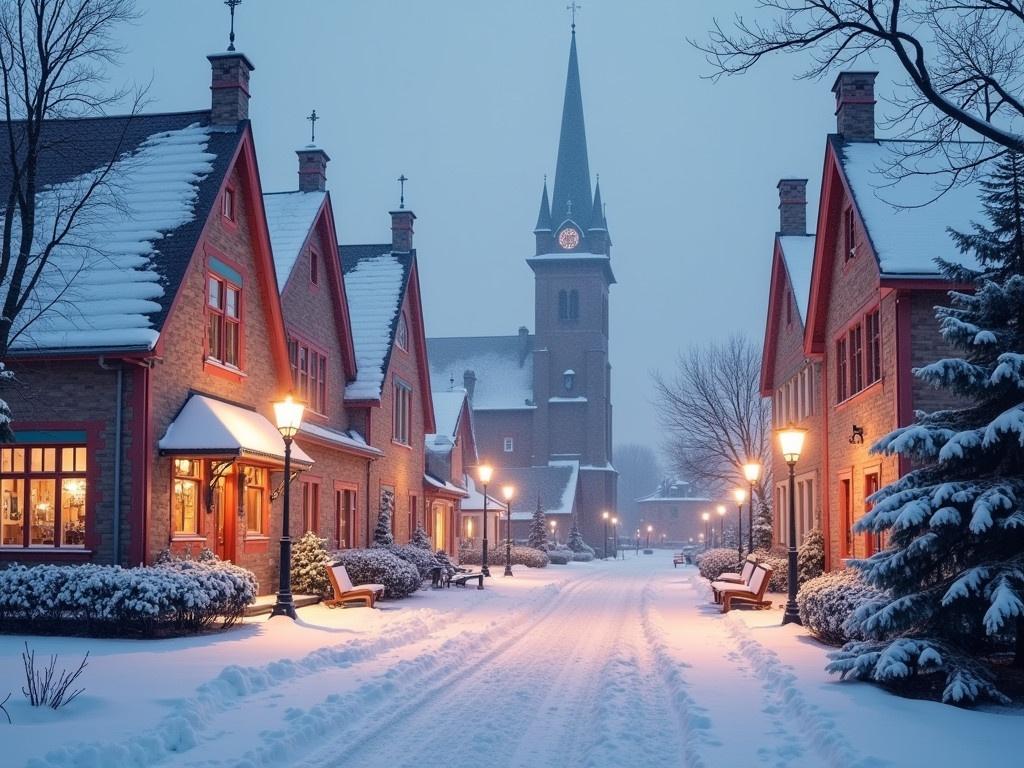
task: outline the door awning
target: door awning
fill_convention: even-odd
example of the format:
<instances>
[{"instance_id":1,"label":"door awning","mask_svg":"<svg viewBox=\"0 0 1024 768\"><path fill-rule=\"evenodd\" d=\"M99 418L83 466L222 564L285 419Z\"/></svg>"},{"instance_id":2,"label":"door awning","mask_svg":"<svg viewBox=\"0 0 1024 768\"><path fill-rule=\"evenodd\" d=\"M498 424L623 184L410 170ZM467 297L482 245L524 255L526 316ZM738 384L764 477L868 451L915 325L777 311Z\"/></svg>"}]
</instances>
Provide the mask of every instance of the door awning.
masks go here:
<instances>
[{"instance_id":1,"label":"door awning","mask_svg":"<svg viewBox=\"0 0 1024 768\"><path fill-rule=\"evenodd\" d=\"M208 456L222 458L250 458L277 463L284 463L285 442L273 423L256 411L194 393L187 401L158 443L161 454ZM297 470L310 467L315 462L293 441L290 455Z\"/></svg>"}]
</instances>

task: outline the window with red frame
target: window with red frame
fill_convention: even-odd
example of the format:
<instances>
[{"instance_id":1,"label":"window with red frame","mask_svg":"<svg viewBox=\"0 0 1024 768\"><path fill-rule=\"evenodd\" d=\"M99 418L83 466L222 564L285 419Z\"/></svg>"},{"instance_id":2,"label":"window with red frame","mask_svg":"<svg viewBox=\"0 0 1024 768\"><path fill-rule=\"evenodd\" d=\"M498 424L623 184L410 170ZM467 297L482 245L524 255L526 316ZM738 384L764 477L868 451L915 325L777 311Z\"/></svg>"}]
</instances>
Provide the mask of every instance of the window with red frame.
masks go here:
<instances>
[{"instance_id":1,"label":"window with red frame","mask_svg":"<svg viewBox=\"0 0 1024 768\"><path fill-rule=\"evenodd\" d=\"M881 379L881 363L880 317L877 309L867 315L865 319L866 349L866 384L869 385Z\"/></svg>"},{"instance_id":2,"label":"window with red frame","mask_svg":"<svg viewBox=\"0 0 1024 768\"><path fill-rule=\"evenodd\" d=\"M308 345L295 339L289 339L288 346L294 386L301 400L305 402L308 408L316 413L325 414L327 399L327 360L326 356Z\"/></svg>"},{"instance_id":3,"label":"window with red frame","mask_svg":"<svg viewBox=\"0 0 1024 768\"><path fill-rule=\"evenodd\" d=\"M310 269L310 282L314 285L319 285L319 257L316 251L311 248L309 253Z\"/></svg>"},{"instance_id":4,"label":"window with red frame","mask_svg":"<svg viewBox=\"0 0 1024 768\"><path fill-rule=\"evenodd\" d=\"M844 214L844 261L848 261L854 258L856 254L856 231L854 211L852 207L847 208Z\"/></svg>"},{"instance_id":5,"label":"window with red frame","mask_svg":"<svg viewBox=\"0 0 1024 768\"><path fill-rule=\"evenodd\" d=\"M302 484L302 510L303 532L319 532L319 516L320 486L319 482L311 481L304 481Z\"/></svg>"},{"instance_id":6,"label":"window with red frame","mask_svg":"<svg viewBox=\"0 0 1024 768\"><path fill-rule=\"evenodd\" d=\"M210 273L207 278L207 312L208 318L207 341L207 355L210 359L235 368L240 367L241 319L240 307L241 295L240 287L217 275Z\"/></svg>"},{"instance_id":7,"label":"window with red frame","mask_svg":"<svg viewBox=\"0 0 1024 768\"><path fill-rule=\"evenodd\" d=\"M848 383L848 348L847 341L844 337L836 342L836 382L837 402L842 402L849 396Z\"/></svg>"},{"instance_id":8,"label":"window with red frame","mask_svg":"<svg viewBox=\"0 0 1024 768\"><path fill-rule=\"evenodd\" d=\"M849 395L858 394L864 387L863 333L862 326L858 324L849 331L850 380L849 385Z\"/></svg>"}]
</instances>

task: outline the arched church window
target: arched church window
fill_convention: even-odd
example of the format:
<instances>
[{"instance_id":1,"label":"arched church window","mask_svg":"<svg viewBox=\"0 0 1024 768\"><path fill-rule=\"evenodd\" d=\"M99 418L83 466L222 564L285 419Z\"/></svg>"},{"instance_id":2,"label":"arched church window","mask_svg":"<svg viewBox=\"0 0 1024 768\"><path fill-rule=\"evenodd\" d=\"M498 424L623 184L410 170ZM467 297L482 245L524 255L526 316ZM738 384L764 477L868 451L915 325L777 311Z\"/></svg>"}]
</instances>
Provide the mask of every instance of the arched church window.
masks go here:
<instances>
[{"instance_id":1,"label":"arched church window","mask_svg":"<svg viewBox=\"0 0 1024 768\"><path fill-rule=\"evenodd\" d=\"M578 319L579 315L579 296L577 290L571 290L569 297L569 319Z\"/></svg>"},{"instance_id":2,"label":"arched church window","mask_svg":"<svg viewBox=\"0 0 1024 768\"><path fill-rule=\"evenodd\" d=\"M560 320L568 319L569 315L569 307L567 290L560 290L558 296L558 315Z\"/></svg>"}]
</instances>

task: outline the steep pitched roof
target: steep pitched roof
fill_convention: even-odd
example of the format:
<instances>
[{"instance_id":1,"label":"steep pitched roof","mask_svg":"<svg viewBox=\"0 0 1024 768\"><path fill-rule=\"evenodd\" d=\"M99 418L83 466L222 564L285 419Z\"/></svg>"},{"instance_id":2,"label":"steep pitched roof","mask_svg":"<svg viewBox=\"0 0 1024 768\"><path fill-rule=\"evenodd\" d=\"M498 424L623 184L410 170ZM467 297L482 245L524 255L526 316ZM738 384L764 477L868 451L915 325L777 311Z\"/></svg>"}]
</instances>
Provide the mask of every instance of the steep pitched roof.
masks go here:
<instances>
[{"instance_id":1,"label":"steep pitched roof","mask_svg":"<svg viewBox=\"0 0 1024 768\"><path fill-rule=\"evenodd\" d=\"M81 350L153 350L176 293L248 124L210 129L210 111L204 111L48 121L43 128L43 142L51 148L40 156L39 172L39 233L66 219L67 199L95 179L115 160L64 242L53 252L34 293L20 316L12 348L13 354ZM0 163L0 186L10 184L10 166ZM0 301L6 293L7 285L0 288Z\"/></svg>"},{"instance_id":2,"label":"steep pitched roof","mask_svg":"<svg viewBox=\"0 0 1024 768\"><path fill-rule=\"evenodd\" d=\"M502 479L516 487L516 502L513 506L512 519L517 520L525 520L531 517L536 508L537 500L541 502L546 514L569 515L574 511L578 484L579 464L575 461L552 461L547 466L529 467L501 467Z\"/></svg>"},{"instance_id":3,"label":"steep pitched roof","mask_svg":"<svg viewBox=\"0 0 1024 768\"><path fill-rule=\"evenodd\" d=\"M439 391L447 389L453 380L458 384L463 383L463 373L473 371L477 379L472 397L472 410L516 410L533 408L533 336L524 334L515 336L430 338L428 344L432 388Z\"/></svg>"},{"instance_id":4,"label":"steep pitched roof","mask_svg":"<svg viewBox=\"0 0 1024 768\"><path fill-rule=\"evenodd\" d=\"M275 268L279 290L283 291L296 261L309 237L317 217L327 198L327 193L323 191L289 191L291 192L265 193L263 198L274 257Z\"/></svg>"},{"instance_id":5,"label":"steep pitched roof","mask_svg":"<svg viewBox=\"0 0 1024 768\"><path fill-rule=\"evenodd\" d=\"M551 212L554 222L570 218L585 231L589 228L592 206L591 185L575 32L573 31L571 41L565 91Z\"/></svg>"},{"instance_id":6,"label":"steep pitched roof","mask_svg":"<svg viewBox=\"0 0 1024 768\"><path fill-rule=\"evenodd\" d=\"M776 346L791 292L798 309L799 326L796 332L802 335L805 327L814 251L815 235L798 236L794 235L785 236L777 234L775 238L769 292L769 296L761 362L760 389L762 396L771 396L774 390L774 378Z\"/></svg>"},{"instance_id":7,"label":"steep pitched roof","mask_svg":"<svg viewBox=\"0 0 1024 768\"><path fill-rule=\"evenodd\" d=\"M778 243L783 261L793 292L801 323L806 322L815 244L815 235L778 235Z\"/></svg>"}]
</instances>

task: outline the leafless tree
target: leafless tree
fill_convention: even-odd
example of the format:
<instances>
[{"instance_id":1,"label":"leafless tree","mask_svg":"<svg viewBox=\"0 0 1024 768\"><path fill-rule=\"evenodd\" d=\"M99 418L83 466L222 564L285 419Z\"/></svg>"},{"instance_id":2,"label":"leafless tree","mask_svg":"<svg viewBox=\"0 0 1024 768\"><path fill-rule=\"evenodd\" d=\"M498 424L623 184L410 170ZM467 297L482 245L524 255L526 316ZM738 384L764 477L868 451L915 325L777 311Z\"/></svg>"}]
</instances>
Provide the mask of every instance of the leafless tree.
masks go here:
<instances>
[{"instance_id":1,"label":"leafless tree","mask_svg":"<svg viewBox=\"0 0 1024 768\"><path fill-rule=\"evenodd\" d=\"M771 464L771 418L769 402L761 397L759 389L760 353L746 336L734 336L724 343L714 343L693 347L680 355L674 375L668 379L657 372L653 376L661 423L666 433L665 449L673 464L688 478L720 492L744 482L742 468L745 463L756 460L769 471ZM754 490L761 505L770 504L770 495L764 490L771 487L771 478L766 470Z\"/></svg>"},{"instance_id":2,"label":"leafless tree","mask_svg":"<svg viewBox=\"0 0 1024 768\"><path fill-rule=\"evenodd\" d=\"M40 168L48 153L73 153L73 148L62 146L46 133L46 123L56 119L103 114L109 106L124 102L127 90L109 88L104 69L117 60L120 50L112 38L117 27L136 18L133 0L0 0L0 102L5 120L0 175L0 189L3 221L0 257L0 364L6 358L15 336L60 299L60 290L41 307L31 301L53 252L72 235L78 223L86 217L93 196L103 185L121 149L111 153L106 166L93 171L70 189L50 196L44 211L40 209ZM0 442L11 438L7 405L0 399ZM141 104L141 92L130 101L132 114ZM10 382L10 372L0 367L1 380ZM75 274L62 275L68 287Z\"/></svg>"},{"instance_id":3,"label":"leafless tree","mask_svg":"<svg viewBox=\"0 0 1024 768\"><path fill-rule=\"evenodd\" d=\"M638 518L636 500L654 491L662 478L656 453L652 448L646 445L630 443L615 446L613 460L614 465L619 474L617 488L617 502L618 512L624 523L622 530L627 531L625 524L626 519L633 521L629 524L634 525Z\"/></svg>"},{"instance_id":4,"label":"leafless tree","mask_svg":"<svg viewBox=\"0 0 1024 768\"><path fill-rule=\"evenodd\" d=\"M895 172L949 174L942 181L947 186L957 183L985 162L1010 150L1024 152L1024 68L1024 3L1019 0L758 0L755 19L737 15L730 25L716 20L707 40L690 42L705 53L712 68L711 77L744 73L772 54L782 52L804 53L811 62L800 76L814 78L886 53L906 76L891 98L895 108L890 122L903 138L920 140ZM915 160L927 155L941 155L941 169L930 163L926 171Z\"/></svg>"}]
</instances>

